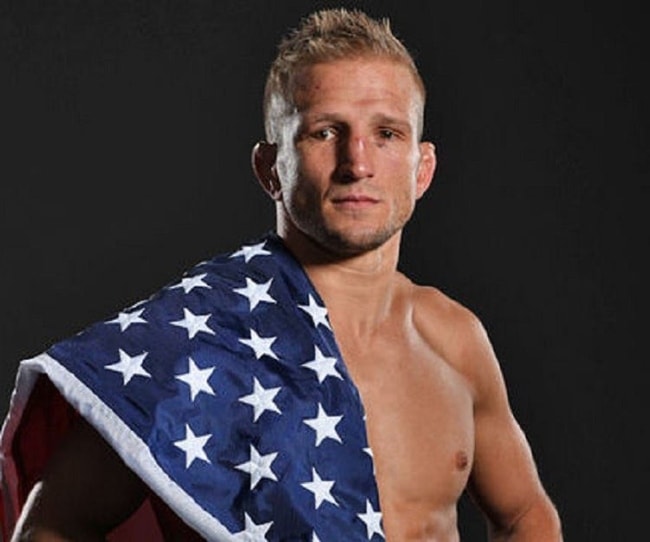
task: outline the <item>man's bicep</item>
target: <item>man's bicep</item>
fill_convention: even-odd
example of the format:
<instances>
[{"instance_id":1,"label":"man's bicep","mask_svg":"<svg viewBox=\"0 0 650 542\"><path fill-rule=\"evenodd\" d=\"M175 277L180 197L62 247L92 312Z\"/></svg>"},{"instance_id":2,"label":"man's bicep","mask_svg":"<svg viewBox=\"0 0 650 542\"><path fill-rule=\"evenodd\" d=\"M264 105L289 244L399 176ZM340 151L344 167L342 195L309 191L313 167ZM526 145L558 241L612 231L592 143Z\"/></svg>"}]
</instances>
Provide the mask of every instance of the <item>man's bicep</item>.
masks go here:
<instances>
[{"instance_id":1,"label":"man's bicep","mask_svg":"<svg viewBox=\"0 0 650 542\"><path fill-rule=\"evenodd\" d=\"M507 530L513 527L529 510L542 504L546 508L547 498L538 474L532 451L524 432L515 418L508 402L505 384L495 359L492 359L493 378L475 409L475 460L468 489L496 530Z\"/></svg>"},{"instance_id":2,"label":"man's bicep","mask_svg":"<svg viewBox=\"0 0 650 542\"><path fill-rule=\"evenodd\" d=\"M130 470L97 432L85 422L80 421L66 437L47 465L42 480L32 491L22 515L14 540L49 540L44 536L29 535L28 532L55 533L63 540L103 540L110 531L129 517L143 501L146 495L146 488L139 478Z\"/></svg>"}]
</instances>

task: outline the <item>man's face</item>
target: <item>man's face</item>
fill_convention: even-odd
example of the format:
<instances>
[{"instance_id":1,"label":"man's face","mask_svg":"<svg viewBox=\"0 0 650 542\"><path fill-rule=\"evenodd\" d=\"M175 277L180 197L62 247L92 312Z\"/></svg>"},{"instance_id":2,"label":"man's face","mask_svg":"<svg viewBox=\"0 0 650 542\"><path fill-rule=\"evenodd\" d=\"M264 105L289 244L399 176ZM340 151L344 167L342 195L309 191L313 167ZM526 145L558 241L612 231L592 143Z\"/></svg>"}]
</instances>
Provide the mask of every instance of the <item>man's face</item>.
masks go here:
<instances>
[{"instance_id":1,"label":"man's face","mask_svg":"<svg viewBox=\"0 0 650 542\"><path fill-rule=\"evenodd\" d=\"M429 186L435 165L433 145L419 142L419 129L422 117L422 99L412 75L407 67L388 59L362 58L321 63L304 69L295 79L293 111L281 118L276 163L276 171L281 187L280 224L287 228L295 228L326 249L343 254L356 254L377 248L400 231L413 212L415 202Z\"/></svg>"}]
</instances>

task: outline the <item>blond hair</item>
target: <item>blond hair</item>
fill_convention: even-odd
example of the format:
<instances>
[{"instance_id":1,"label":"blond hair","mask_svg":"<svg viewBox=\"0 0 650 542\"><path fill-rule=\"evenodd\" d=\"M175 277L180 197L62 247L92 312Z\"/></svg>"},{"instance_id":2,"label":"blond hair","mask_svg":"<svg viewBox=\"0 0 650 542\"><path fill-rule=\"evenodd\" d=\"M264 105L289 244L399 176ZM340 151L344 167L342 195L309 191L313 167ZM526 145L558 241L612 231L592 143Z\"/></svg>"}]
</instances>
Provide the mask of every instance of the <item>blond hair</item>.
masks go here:
<instances>
[{"instance_id":1,"label":"blond hair","mask_svg":"<svg viewBox=\"0 0 650 542\"><path fill-rule=\"evenodd\" d=\"M424 106L425 88L412 56L405 46L393 33L388 18L374 19L358 9L350 10L339 8L317 11L302 19L298 27L290 31L280 42L277 55L270 68L266 82L263 105L265 130L267 139L272 142L277 139L275 126L278 115L287 113L286 108L293 103L293 84L295 75L303 68L319 63L338 60L371 57L385 58L406 66L412 74ZM273 105L282 102L286 107L279 110Z\"/></svg>"}]
</instances>

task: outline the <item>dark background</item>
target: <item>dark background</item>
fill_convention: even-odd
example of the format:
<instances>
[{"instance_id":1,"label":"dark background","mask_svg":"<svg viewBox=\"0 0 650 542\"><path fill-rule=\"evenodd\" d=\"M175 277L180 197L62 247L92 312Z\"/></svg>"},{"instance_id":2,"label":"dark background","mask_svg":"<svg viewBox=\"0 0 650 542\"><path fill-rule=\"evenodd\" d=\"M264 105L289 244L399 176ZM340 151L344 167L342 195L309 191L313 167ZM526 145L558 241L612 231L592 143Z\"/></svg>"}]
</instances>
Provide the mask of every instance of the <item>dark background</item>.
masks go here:
<instances>
[{"instance_id":1,"label":"dark background","mask_svg":"<svg viewBox=\"0 0 650 542\"><path fill-rule=\"evenodd\" d=\"M514 411L532 445L542 479L563 517L566 541L628 541L645 537L648 463L646 410L647 355L640 345L647 330L645 315L648 181L648 40L641 10L630 4L596 4L578 1L390 1L328 2L249 0L164 2L4 0L0 5L0 400L0 415L4 418L18 361L41 352L52 343L147 296L190 266L217 252L229 250L273 226L273 207L258 187L249 167L249 149L262 136L261 95L266 71L281 35L314 8L346 5L391 18L393 28L413 52L429 90L426 136L437 144L439 165L435 180L406 231L400 268L418 282L436 285L475 311L485 324L501 362ZM464 498L461 508L461 531L465 541L485 540L478 515Z\"/></svg>"}]
</instances>

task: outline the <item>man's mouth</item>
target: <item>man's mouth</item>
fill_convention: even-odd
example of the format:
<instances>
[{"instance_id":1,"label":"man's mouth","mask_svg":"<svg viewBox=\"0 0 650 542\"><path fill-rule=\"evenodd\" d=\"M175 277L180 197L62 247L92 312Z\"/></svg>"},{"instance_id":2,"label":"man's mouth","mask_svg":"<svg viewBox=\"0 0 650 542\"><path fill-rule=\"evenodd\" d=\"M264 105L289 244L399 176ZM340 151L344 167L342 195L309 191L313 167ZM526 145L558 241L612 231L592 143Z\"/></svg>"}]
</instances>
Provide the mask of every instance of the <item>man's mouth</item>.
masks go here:
<instances>
[{"instance_id":1,"label":"man's mouth","mask_svg":"<svg viewBox=\"0 0 650 542\"><path fill-rule=\"evenodd\" d=\"M332 203L338 206L361 207L367 206L378 203L379 199L366 195L347 195L345 196L341 196L335 197L331 199Z\"/></svg>"}]
</instances>

